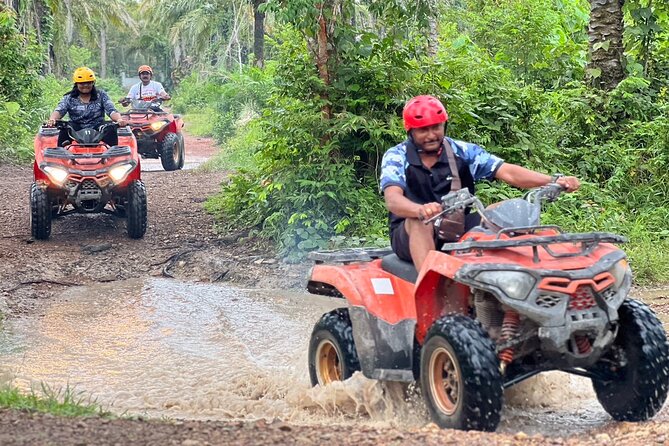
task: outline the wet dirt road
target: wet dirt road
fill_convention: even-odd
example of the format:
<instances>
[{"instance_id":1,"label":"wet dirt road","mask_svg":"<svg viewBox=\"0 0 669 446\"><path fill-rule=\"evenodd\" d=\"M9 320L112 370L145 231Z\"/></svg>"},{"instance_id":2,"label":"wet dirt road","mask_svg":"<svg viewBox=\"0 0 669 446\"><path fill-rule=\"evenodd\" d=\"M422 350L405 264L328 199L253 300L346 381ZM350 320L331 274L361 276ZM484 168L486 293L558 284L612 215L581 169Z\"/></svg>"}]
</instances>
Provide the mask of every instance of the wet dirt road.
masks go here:
<instances>
[{"instance_id":1,"label":"wet dirt road","mask_svg":"<svg viewBox=\"0 0 669 446\"><path fill-rule=\"evenodd\" d=\"M225 173L190 170L162 172L158 160L144 160L145 180L149 194L149 229L143 240L129 240L124 233L124 222L107 216L73 216L55 222L51 240L40 243L29 239L27 192L31 181L31 169L0 165L0 186L7 192L0 208L4 232L0 242L0 310L5 316L0 333L0 382L13 382L25 388L43 382L55 388L69 385L116 413L145 414L162 419L223 420L163 422L88 420L71 420L0 410L0 445L85 444L197 445L214 444L455 444L612 444L669 444L669 417L667 405L651 423L613 423L599 406L586 379L556 374L530 381L508 392L499 434L439 430L429 423L420 399L403 401L403 389L356 377L321 390L309 388L306 360L308 337L315 320L333 303L304 295L301 291L307 267L281 264L261 245L239 235L223 237L213 231L214 219L201 209L204 199L217 191ZM187 139L187 164L211 156L215 149L211 140ZM668 325L669 290L659 290L642 295Z\"/></svg>"},{"instance_id":2,"label":"wet dirt road","mask_svg":"<svg viewBox=\"0 0 669 446\"><path fill-rule=\"evenodd\" d=\"M294 291L276 291L238 288L224 285L200 284L155 278L71 288L49 304L41 317L30 317L9 321L0 335L0 377L26 389L43 382L55 388L72 386L117 413L187 419L232 420L279 419L285 422L304 424L346 424L375 427L418 428L430 422L418 395L406 401L401 386L381 384L358 375L347 382L323 388L310 389L307 368L307 349L311 328L322 313L341 305L341 301ZM506 406L498 432L537 434L555 437L564 436L564 426L569 425L571 434L587 433L615 424L599 405L587 379L555 372L531 379L506 392ZM642 295L647 302L661 304L669 289ZM669 422L669 411L666 406L654 419L658 422ZM663 322L669 325L669 317L662 315Z\"/></svg>"}]
</instances>

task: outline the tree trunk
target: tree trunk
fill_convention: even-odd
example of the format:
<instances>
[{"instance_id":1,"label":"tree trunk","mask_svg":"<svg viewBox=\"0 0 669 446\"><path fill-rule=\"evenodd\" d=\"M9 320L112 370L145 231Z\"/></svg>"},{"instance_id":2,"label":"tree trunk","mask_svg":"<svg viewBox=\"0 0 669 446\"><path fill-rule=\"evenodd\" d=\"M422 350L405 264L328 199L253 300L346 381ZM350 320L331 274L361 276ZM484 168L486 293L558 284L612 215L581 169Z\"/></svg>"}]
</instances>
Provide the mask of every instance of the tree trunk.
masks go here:
<instances>
[{"instance_id":1,"label":"tree trunk","mask_svg":"<svg viewBox=\"0 0 669 446\"><path fill-rule=\"evenodd\" d=\"M590 61L588 65L587 76L591 84L595 87L607 90L614 89L625 76L623 61L624 54L623 35L624 26L622 8L625 0L590 0L591 8L589 31L589 47Z\"/></svg>"},{"instance_id":2,"label":"tree trunk","mask_svg":"<svg viewBox=\"0 0 669 446\"><path fill-rule=\"evenodd\" d=\"M259 6L265 2L265 0L253 0L254 22L254 41L253 46L255 58L255 65L261 68L264 67L264 27L265 13L260 11L259 10Z\"/></svg>"},{"instance_id":3,"label":"tree trunk","mask_svg":"<svg viewBox=\"0 0 669 446\"><path fill-rule=\"evenodd\" d=\"M318 18L318 24L316 64L319 75L324 84L326 89L330 86L330 76L328 64L329 62L328 39L328 24L323 13L324 4L317 4L316 6L321 12ZM325 104L322 109L323 116L327 119L332 119L332 114L330 104ZM326 90L320 95L326 102L329 99Z\"/></svg>"},{"instance_id":4,"label":"tree trunk","mask_svg":"<svg viewBox=\"0 0 669 446\"><path fill-rule=\"evenodd\" d=\"M100 66L100 78L107 78L107 37L106 28L104 24L100 26L100 44L99 42L100 50L100 59L101 57Z\"/></svg>"},{"instance_id":5,"label":"tree trunk","mask_svg":"<svg viewBox=\"0 0 669 446\"><path fill-rule=\"evenodd\" d=\"M427 48L427 52L429 56L433 57L437 55L438 43L438 20L436 14L429 17L429 30Z\"/></svg>"}]
</instances>

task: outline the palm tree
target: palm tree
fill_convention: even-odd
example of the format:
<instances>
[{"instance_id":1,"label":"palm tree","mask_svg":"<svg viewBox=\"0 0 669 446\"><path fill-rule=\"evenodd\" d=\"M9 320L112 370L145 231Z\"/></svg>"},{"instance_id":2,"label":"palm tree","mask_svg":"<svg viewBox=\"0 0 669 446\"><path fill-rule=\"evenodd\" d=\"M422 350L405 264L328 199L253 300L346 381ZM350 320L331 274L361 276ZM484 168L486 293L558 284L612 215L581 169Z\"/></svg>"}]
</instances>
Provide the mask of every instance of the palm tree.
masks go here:
<instances>
[{"instance_id":1,"label":"palm tree","mask_svg":"<svg viewBox=\"0 0 669 446\"><path fill-rule=\"evenodd\" d=\"M252 0L253 4L254 18L254 40L253 45L256 65L260 67L264 67L264 27L265 13L259 10L259 7L267 0Z\"/></svg>"},{"instance_id":2,"label":"palm tree","mask_svg":"<svg viewBox=\"0 0 669 446\"><path fill-rule=\"evenodd\" d=\"M610 90L616 87L625 77L625 72L623 66L624 49L623 44L623 10L624 0L590 0L591 8L589 31L589 48L590 60L587 69L592 85L605 90Z\"/></svg>"}]
</instances>

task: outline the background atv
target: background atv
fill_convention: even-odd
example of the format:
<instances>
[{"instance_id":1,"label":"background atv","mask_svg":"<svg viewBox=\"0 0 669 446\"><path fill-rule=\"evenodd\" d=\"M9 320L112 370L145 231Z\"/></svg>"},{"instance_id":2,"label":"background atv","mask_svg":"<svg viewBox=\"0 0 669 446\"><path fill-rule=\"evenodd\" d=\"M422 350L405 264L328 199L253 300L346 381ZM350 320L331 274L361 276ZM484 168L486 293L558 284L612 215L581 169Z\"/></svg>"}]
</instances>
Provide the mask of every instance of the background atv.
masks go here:
<instances>
[{"instance_id":1,"label":"background atv","mask_svg":"<svg viewBox=\"0 0 669 446\"><path fill-rule=\"evenodd\" d=\"M147 199L145 187L141 179L141 167L134 136L128 129L119 129L116 123L105 123L100 130L91 129L73 130L67 121L56 121L56 128L41 127L34 141L35 156L34 167L34 181L31 187L30 200L31 209L30 220L32 236L36 239L49 239L53 217L60 217L74 212L85 213L95 213L104 212L127 218L127 233L132 238L142 238L147 228ZM110 147L102 141L105 126L112 126L118 130L119 145ZM67 128L71 143L65 147L57 147L60 128Z\"/></svg>"},{"instance_id":2,"label":"background atv","mask_svg":"<svg viewBox=\"0 0 669 446\"><path fill-rule=\"evenodd\" d=\"M130 109L122 114L128 121L130 127L136 138L139 152L144 158L160 158L163 167L167 172L183 168L185 161L185 148L182 130L184 123L180 115L167 112L162 109L162 99L157 98L149 101L143 100L133 100L130 104ZM122 105L127 105L127 101L121 101Z\"/></svg>"},{"instance_id":3,"label":"background atv","mask_svg":"<svg viewBox=\"0 0 669 446\"><path fill-rule=\"evenodd\" d=\"M562 189L555 183L532 191L525 199L509 199L484 209L480 201L465 189L443 196L443 212L432 220L436 227L447 213L473 206L480 212L483 224L465 233L458 243L449 243L429 254L420 272L387 249L311 253L316 263L309 276L308 289L312 293L345 298L347 306L324 315L314 328L309 347L309 369L312 385L323 385L350 377L357 370L372 379L404 381L418 380L433 421L443 428L495 430L499 422L504 389L545 370L559 370L591 378L596 395L605 410L616 420L639 421L655 416L665 401L669 385L669 345L662 324L646 305L627 297L633 278L624 252L610 243L624 242L625 238L609 233L563 233L558 227L539 225L541 201L556 199Z\"/></svg>"}]
</instances>

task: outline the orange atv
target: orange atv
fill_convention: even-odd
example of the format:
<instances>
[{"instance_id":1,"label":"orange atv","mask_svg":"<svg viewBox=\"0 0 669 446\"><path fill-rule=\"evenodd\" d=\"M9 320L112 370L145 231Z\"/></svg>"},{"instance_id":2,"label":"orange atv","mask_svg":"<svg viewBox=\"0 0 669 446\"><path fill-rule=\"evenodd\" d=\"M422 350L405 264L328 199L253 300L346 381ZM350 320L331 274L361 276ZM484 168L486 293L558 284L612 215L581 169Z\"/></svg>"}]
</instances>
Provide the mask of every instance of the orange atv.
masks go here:
<instances>
[{"instance_id":1,"label":"orange atv","mask_svg":"<svg viewBox=\"0 0 669 446\"><path fill-rule=\"evenodd\" d=\"M67 121L56 121L56 128L41 127L34 141L35 158L34 165L34 181L31 186L30 201L31 210L30 221L32 236L36 239L48 239L51 233L52 219L76 212L83 213L98 213L103 212L127 218L127 233L132 238L142 238L147 228L147 199L145 187L141 179L141 167L134 136L128 129L119 129L116 123L106 123L98 130L87 128L75 131ZM110 147L101 140L108 125L118 130L118 145ZM63 147L58 147L59 129L67 129L71 143Z\"/></svg>"},{"instance_id":2,"label":"orange atv","mask_svg":"<svg viewBox=\"0 0 669 446\"><path fill-rule=\"evenodd\" d=\"M590 378L600 404L615 420L640 421L653 417L663 405L669 388L669 346L662 324L648 306L628 297L633 277L624 252L612 244L626 242L623 237L607 233L563 233L558 227L539 225L542 202L556 200L562 188L554 183L531 191L525 198L508 199L487 208L465 188L442 197L443 212L429 222L439 228L444 215L472 206L481 216L482 224L465 233L457 243L448 243L429 254L420 272L387 249L311 253L314 263L307 286L311 293L344 298L343 307L323 315L314 328L309 347L309 369L312 385L325 385L336 380L344 380L360 369L367 378L408 382L418 379L432 419L443 428L495 430L499 422L504 389L543 371L558 370Z\"/></svg>"},{"instance_id":3,"label":"orange atv","mask_svg":"<svg viewBox=\"0 0 669 446\"><path fill-rule=\"evenodd\" d=\"M162 109L163 100L159 98L130 100L125 98L118 102L125 106L130 105L130 109L122 114L128 121L130 127L137 140L139 154L144 158L160 158L163 168L167 171L182 169L185 162L185 151L184 138L181 130L185 124L180 115L167 112Z\"/></svg>"}]
</instances>

